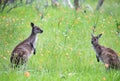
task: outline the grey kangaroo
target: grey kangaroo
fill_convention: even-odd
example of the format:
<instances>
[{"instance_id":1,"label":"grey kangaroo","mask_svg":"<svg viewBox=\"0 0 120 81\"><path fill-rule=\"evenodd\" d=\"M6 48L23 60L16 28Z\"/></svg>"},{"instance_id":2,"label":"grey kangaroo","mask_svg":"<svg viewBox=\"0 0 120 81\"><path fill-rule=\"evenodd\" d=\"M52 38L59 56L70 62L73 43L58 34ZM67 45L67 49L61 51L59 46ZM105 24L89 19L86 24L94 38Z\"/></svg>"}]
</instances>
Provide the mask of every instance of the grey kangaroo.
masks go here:
<instances>
[{"instance_id":1,"label":"grey kangaroo","mask_svg":"<svg viewBox=\"0 0 120 81\"><path fill-rule=\"evenodd\" d=\"M26 63L30 57L31 55L36 53L36 49L37 35L38 33L42 33L44 31L38 27L33 24L35 23L31 23L32 31L31 30L31 35L26 39L17 45L13 50L11 54L10 61L12 65L12 67L17 67L18 65L22 65Z\"/></svg>"},{"instance_id":2,"label":"grey kangaroo","mask_svg":"<svg viewBox=\"0 0 120 81\"><path fill-rule=\"evenodd\" d=\"M116 52L110 48L105 47L100 45L99 42L99 38L103 35L101 34L97 35L99 36L94 36L92 33L92 37L91 42L96 53L96 57L98 62L101 61L105 64L105 68L108 69L112 68L113 69L120 69L120 61L118 56Z\"/></svg>"}]
</instances>

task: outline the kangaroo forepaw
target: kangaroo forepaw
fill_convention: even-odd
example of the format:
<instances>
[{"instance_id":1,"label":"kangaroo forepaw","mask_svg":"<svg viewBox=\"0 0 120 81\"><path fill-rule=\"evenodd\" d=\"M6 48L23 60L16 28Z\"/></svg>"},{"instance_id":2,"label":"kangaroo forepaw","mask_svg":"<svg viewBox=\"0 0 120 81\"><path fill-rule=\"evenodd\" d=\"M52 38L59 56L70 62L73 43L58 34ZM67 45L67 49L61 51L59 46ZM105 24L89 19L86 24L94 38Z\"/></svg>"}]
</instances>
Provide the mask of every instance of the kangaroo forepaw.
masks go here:
<instances>
[{"instance_id":1,"label":"kangaroo forepaw","mask_svg":"<svg viewBox=\"0 0 120 81\"><path fill-rule=\"evenodd\" d=\"M35 56L36 52L36 51L35 48L33 53Z\"/></svg>"}]
</instances>

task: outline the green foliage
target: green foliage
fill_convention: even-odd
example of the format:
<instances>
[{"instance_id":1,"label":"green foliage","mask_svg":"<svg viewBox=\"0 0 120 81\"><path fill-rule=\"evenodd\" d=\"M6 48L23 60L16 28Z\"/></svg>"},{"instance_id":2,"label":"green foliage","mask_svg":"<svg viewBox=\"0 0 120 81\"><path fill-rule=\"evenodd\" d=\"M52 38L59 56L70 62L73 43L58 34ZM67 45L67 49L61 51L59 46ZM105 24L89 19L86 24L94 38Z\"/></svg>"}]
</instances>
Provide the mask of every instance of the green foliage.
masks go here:
<instances>
[{"instance_id":1,"label":"green foliage","mask_svg":"<svg viewBox=\"0 0 120 81\"><path fill-rule=\"evenodd\" d=\"M43 19L41 21L41 13L37 12L34 5L24 5L21 7L16 8L11 11L12 12L6 13L7 12L0 13L0 81L120 81L120 71L113 70L107 71L104 67L104 65L100 62L99 64L96 60L95 53L92 47L91 42L91 38L92 28L95 22L97 17L99 16L99 18L97 26L95 32L95 34L103 33L103 35L101 39L100 38L100 43L105 46L110 47L114 49L120 54L120 48L119 50L120 43L119 41L120 39L116 33L116 30L115 16L110 14L107 11L108 6L110 6L109 10L114 13L120 13L119 9L115 10L110 4L105 3L105 4L98 13L93 13L89 11L88 10L85 14L83 11L85 10L82 10L75 12L75 10L61 7L55 8L48 7L45 11L44 14L45 14ZM28 62L26 70L22 69L22 68L14 70L10 68L10 62L9 60L11 52L16 45L23 40L29 36L31 30L30 23L31 22L32 22L39 26L44 30L43 34L40 34L37 43L36 55L33 55ZM118 4L114 2L112 2L111 1L111 5L115 4ZM119 21L120 17L119 16L116 16L116 17Z\"/></svg>"}]
</instances>

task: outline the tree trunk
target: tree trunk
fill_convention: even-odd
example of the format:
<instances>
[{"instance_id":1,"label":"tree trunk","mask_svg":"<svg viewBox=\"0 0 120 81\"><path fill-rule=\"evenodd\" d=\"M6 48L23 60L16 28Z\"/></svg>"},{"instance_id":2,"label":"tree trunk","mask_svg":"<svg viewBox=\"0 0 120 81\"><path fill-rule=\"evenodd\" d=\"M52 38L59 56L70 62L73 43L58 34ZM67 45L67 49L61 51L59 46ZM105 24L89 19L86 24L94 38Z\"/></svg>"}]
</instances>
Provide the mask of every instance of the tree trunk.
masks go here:
<instances>
[{"instance_id":1,"label":"tree trunk","mask_svg":"<svg viewBox=\"0 0 120 81\"><path fill-rule=\"evenodd\" d=\"M74 5L76 10L78 10L79 6L79 0L74 0Z\"/></svg>"},{"instance_id":2,"label":"tree trunk","mask_svg":"<svg viewBox=\"0 0 120 81\"><path fill-rule=\"evenodd\" d=\"M59 6L58 0L51 0L51 3L53 7L55 6Z\"/></svg>"},{"instance_id":3,"label":"tree trunk","mask_svg":"<svg viewBox=\"0 0 120 81\"><path fill-rule=\"evenodd\" d=\"M0 0L0 9L1 11L2 4L2 0Z\"/></svg>"},{"instance_id":4,"label":"tree trunk","mask_svg":"<svg viewBox=\"0 0 120 81\"><path fill-rule=\"evenodd\" d=\"M0 7L2 3L2 0L0 0Z\"/></svg>"},{"instance_id":5,"label":"tree trunk","mask_svg":"<svg viewBox=\"0 0 120 81\"><path fill-rule=\"evenodd\" d=\"M8 0L4 0L3 3L2 12L6 6L6 5L8 2Z\"/></svg>"},{"instance_id":6,"label":"tree trunk","mask_svg":"<svg viewBox=\"0 0 120 81\"><path fill-rule=\"evenodd\" d=\"M67 3L70 8L74 8L71 2L69 1L71 0L64 0L63 3L66 7L66 5Z\"/></svg>"},{"instance_id":7,"label":"tree trunk","mask_svg":"<svg viewBox=\"0 0 120 81\"><path fill-rule=\"evenodd\" d=\"M33 1L34 0L26 0L26 4L31 4Z\"/></svg>"},{"instance_id":8,"label":"tree trunk","mask_svg":"<svg viewBox=\"0 0 120 81\"><path fill-rule=\"evenodd\" d=\"M22 1L24 0L20 0L20 3L24 2Z\"/></svg>"},{"instance_id":9,"label":"tree trunk","mask_svg":"<svg viewBox=\"0 0 120 81\"><path fill-rule=\"evenodd\" d=\"M100 8L103 4L104 0L99 0L97 5L96 10L99 10Z\"/></svg>"}]
</instances>

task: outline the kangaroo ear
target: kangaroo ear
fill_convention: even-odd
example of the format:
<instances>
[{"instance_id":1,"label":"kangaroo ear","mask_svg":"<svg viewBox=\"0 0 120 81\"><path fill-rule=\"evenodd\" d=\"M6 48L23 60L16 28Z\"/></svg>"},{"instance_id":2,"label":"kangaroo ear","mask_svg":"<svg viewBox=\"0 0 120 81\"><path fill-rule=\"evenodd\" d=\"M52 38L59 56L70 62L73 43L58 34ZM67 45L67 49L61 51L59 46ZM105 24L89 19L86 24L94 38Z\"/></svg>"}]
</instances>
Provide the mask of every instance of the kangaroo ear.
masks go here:
<instances>
[{"instance_id":1,"label":"kangaroo ear","mask_svg":"<svg viewBox=\"0 0 120 81\"><path fill-rule=\"evenodd\" d=\"M34 27L34 23L31 22L31 27Z\"/></svg>"},{"instance_id":2,"label":"kangaroo ear","mask_svg":"<svg viewBox=\"0 0 120 81\"><path fill-rule=\"evenodd\" d=\"M103 34L100 34L96 37L100 38L102 35Z\"/></svg>"}]
</instances>

